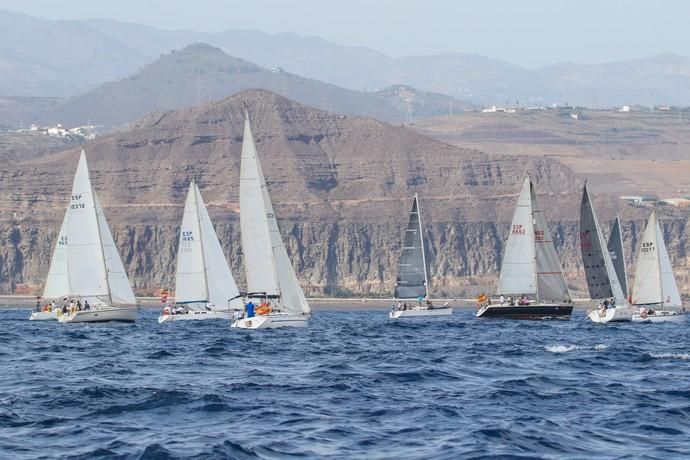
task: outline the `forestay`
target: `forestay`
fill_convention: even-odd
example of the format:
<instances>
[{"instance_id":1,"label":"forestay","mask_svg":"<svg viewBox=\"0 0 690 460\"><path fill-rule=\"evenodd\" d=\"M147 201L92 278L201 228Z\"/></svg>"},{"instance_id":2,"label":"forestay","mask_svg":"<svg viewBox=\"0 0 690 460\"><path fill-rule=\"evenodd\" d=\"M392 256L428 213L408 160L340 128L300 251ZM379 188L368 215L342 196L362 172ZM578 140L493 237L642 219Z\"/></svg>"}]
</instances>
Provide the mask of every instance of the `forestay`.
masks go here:
<instances>
[{"instance_id":1,"label":"forestay","mask_svg":"<svg viewBox=\"0 0 690 460\"><path fill-rule=\"evenodd\" d=\"M424 298L428 297L428 279L424 249L424 243L418 198L417 194L415 194L403 242L396 281L394 297L400 299L409 299Z\"/></svg>"},{"instance_id":2,"label":"forestay","mask_svg":"<svg viewBox=\"0 0 690 460\"><path fill-rule=\"evenodd\" d=\"M627 270L625 262L625 256L623 248L622 234L620 220L617 216L612 227L607 246L608 251L616 273L623 294L626 298L629 294L627 276Z\"/></svg>"},{"instance_id":3,"label":"forestay","mask_svg":"<svg viewBox=\"0 0 690 460\"><path fill-rule=\"evenodd\" d=\"M608 251L604 246L604 239L591 201L586 182L583 189L580 213L580 244L586 278L591 299L601 299L613 297L618 305L622 305L626 302Z\"/></svg>"},{"instance_id":4,"label":"forestay","mask_svg":"<svg viewBox=\"0 0 690 460\"><path fill-rule=\"evenodd\" d=\"M532 215L531 182L528 177L523 184L511 225L500 273L498 293L508 295L535 295L537 291L536 284L536 273L534 227Z\"/></svg>"}]
</instances>

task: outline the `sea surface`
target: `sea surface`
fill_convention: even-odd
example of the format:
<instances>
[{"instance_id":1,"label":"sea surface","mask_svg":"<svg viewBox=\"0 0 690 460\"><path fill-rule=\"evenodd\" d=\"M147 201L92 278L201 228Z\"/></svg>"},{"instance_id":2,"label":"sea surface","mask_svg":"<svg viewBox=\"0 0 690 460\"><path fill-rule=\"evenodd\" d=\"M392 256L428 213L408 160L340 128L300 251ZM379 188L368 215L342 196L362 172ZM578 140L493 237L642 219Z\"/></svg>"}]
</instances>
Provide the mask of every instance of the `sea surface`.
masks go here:
<instances>
[{"instance_id":1,"label":"sea surface","mask_svg":"<svg viewBox=\"0 0 690 460\"><path fill-rule=\"evenodd\" d=\"M581 310L569 321L476 320L471 310L459 310L451 319L390 322L385 311L317 311L308 328L265 331L233 331L225 321L186 322L158 325L156 311L142 311L136 324L63 324L27 321L29 309L0 310L0 459L90 458L335 458L398 459L523 458L583 459L614 458L690 458L690 324L622 324L605 326L587 323Z\"/></svg>"}]
</instances>

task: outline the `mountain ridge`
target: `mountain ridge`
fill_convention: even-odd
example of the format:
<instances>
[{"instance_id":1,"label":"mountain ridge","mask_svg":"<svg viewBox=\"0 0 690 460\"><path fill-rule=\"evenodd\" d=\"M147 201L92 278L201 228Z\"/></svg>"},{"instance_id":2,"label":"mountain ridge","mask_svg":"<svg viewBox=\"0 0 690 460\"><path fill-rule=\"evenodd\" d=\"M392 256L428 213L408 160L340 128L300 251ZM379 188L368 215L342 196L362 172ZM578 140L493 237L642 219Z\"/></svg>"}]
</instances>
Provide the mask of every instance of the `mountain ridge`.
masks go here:
<instances>
[{"instance_id":1,"label":"mountain ridge","mask_svg":"<svg viewBox=\"0 0 690 460\"><path fill-rule=\"evenodd\" d=\"M289 72L355 90L374 90L398 84L408 85L422 90L442 93L464 100L487 105L519 102L540 105L565 102L594 108L627 105L690 105L690 59L666 53L654 57L600 64L573 64L564 69L560 63L536 68L527 68L470 53L461 53L393 58L370 48L341 46L320 38L307 37L292 33L268 34L262 32L229 30L217 33L205 33L186 30L161 30L146 26L109 20L65 21L49 21L32 18L36 21L34 33L27 30L21 37L7 33L0 28L0 43L23 43L46 39L51 36L42 32L65 26L67 37L74 33L75 23L90 30L85 36L99 36L103 54L119 56L115 67L112 62L102 63L103 71L89 68L100 63L97 59L88 60L67 47L72 64L69 68L59 67L60 72L43 68L43 60L36 57L38 51L28 53L30 59L12 72L19 64L0 49L0 64L10 69L0 81L0 87L5 87L5 95L28 96L72 96L108 81L133 72L162 53L200 41L221 47L228 54L246 59L264 67L281 67ZM35 78L38 69L51 78ZM54 44L42 42L37 50ZM108 78L99 78L105 72ZM4 13L0 11L0 24Z\"/></svg>"}]
</instances>

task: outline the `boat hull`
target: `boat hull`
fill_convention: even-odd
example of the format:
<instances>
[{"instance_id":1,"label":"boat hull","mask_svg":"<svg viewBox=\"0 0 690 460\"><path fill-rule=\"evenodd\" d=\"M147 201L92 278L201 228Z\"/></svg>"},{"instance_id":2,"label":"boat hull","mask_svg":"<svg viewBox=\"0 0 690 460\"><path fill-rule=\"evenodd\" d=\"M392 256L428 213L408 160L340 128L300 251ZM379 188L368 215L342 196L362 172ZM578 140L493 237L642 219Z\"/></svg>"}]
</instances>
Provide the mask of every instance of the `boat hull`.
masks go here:
<instances>
[{"instance_id":1,"label":"boat hull","mask_svg":"<svg viewBox=\"0 0 690 460\"><path fill-rule=\"evenodd\" d=\"M49 312L39 311L40 312L33 311L29 319L31 321L57 321L58 319L57 309Z\"/></svg>"},{"instance_id":2,"label":"boat hull","mask_svg":"<svg viewBox=\"0 0 690 460\"><path fill-rule=\"evenodd\" d=\"M414 318L423 318L445 316L452 316L453 311L452 308L435 308L431 309L425 308L412 308L414 309L402 310L394 310L389 312L389 319Z\"/></svg>"},{"instance_id":3,"label":"boat hull","mask_svg":"<svg viewBox=\"0 0 690 460\"><path fill-rule=\"evenodd\" d=\"M631 322L634 315L639 314L639 308L625 306L627 307L621 307L609 308L605 310L599 309L591 310L587 312L587 318L594 323L601 323L603 324L611 322Z\"/></svg>"},{"instance_id":4,"label":"boat hull","mask_svg":"<svg viewBox=\"0 0 690 460\"><path fill-rule=\"evenodd\" d=\"M158 323L166 323L178 321L214 320L218 319L223 320L231 320L232 318L233 311L227 310L222 311L190 311L186 313L170 314L162 314L158 319Z\"/></svg>"},{"instance_id":5,"label":"boat hull","mask_svg":"<svg viewBox=\"0 0 690 460\"><path fill-rule=\"evenodd\" d=\"M244 329L269 329L287 327L305 327L308 325L309 315L285 313L271 313L267 315L259 315L249 318L236 319L230 327Z\"/></svg>"},{"instance_id":6,"label":"boat hull","mask_svg":"<svg viewBox=\"0 0 690 460\"><path fill-rule=\"evenodd\" d=\"M543 304L521 305L507 305L493 304L481 308L477 313L477 318L495 318L518 319L569 319L572 313L573 304Z\"/></svg>"},{"instance_id":7,"label":"boat hull","mask_svg":"<svg viewBox=\"0 0 690 460\"><path fill-rule=\"evenodd\" d=\"M632 321L636 323L644 322L645 323L653 323L674 322L678 322L686 320L686 314L682 312L661 311L657 311L652 315L648 314L646 315L639 312L632 317Z\"/></svg>"},{"instance_id":8,"label":"boat hull","mask_svg":"<svg viewBox=\"0 0 690 460\"><path fill-rule=\"evenodd\" d=\"M104 322L108 322L112 321L121 322L135 322L138 315L138 308L132 307L125 307L121 308L113 307L104 307L100 308L96 307L89 310L76 311L71 313L61 314L58 319L59 323Z\"/></svg>"}]
</instances>

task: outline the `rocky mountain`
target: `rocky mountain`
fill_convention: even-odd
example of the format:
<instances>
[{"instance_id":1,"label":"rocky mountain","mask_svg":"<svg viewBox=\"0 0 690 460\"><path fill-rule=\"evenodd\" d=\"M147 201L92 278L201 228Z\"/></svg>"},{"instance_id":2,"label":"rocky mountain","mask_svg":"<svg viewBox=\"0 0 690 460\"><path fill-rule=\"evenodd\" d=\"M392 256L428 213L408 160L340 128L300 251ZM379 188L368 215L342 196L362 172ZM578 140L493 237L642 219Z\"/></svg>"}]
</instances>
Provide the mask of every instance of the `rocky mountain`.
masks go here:
<instances>
[{"instance_id":1,"label":"rocky mountain","mask_svg":"<svg viewBox=\"0 0 690 460\"><path fill-rule=\"evenodd\" d=\"M178 232L188 180L196 178L236 275L242 279L238 218L238 187L243 105L249 109L264 170L286 245L308 295L390 295L413 191L421 193L434 295L471 295L494 287L514 203L522 181L528 171L536 183L572 287L582 288L581 264L577 247L577 216L581 182L569 169L555 161L538 157L493 156L431 140L408 128L392 126L373 119L338 115L310 108L267 91L251 90L203 106L149 114L125 131L99 138L85 146L92 178L133 284L140 293L173 285ZM4 291L37 292L43 282L69 192L79 150L75 148L0 167L0 179L4 200L0 213L3 240L0 246L0 288ZM688 231L687 216L665 214L664 227L672 239L669 245L675 265L687 271L686 242L676 237ZM636 244L647 210L623 209L627 247ZM603 222L616 213L612 201L598 198Z\"/></svg>"},{"instance_id":2,"label":"rocky mountain","mask_svg":"<svg viewBox=\"0 0 690 460\"><path fill-rule=\"evenodd\" d=\"M434 94L407 88L393 88L386 92L372 93L350 90L292 74L278 68L269 70L247 61L229 56L217 48L200 42L163 56L129 77L104 84L82 95L70 99L51 110L43 112L43 118L49 117L50 121L71 125L80 125L88 122L109 126L130 122L151 111L193 106L209 101L218 100L243 90L254 88L267 89L308 105L326 110L349 115L364 115L386 121L397 122L407 119L448 113L449 105L454 104L458 111L467 104L444 95Z\"/></svg>"},{"instance_id":3,"label":"rocky mountain","mask_svg":"<svg viewBox=\"0 0 690 460\"><path fill-rule=\"evenodd\" d=\"M106 82L130 75L160 55L195 42L204 42L221 48L227 53L268 68L280 67L287 72L350 89L373 91L402 83L422 90L446 94L459 99L485 105L513 103L544 105L567 102L573 105L600 107L641 104L690 105L690 58L666 55L630 61L592 65L563 63L533 69L529 69L474 54L462 53L394 58L367 48L341 46L316 37L232 30L219 33L161 30L145 26L106 20L74 21L50 21L0 11L0 95L31 96L75 96Z\"/></svg>"}]
</instances>

